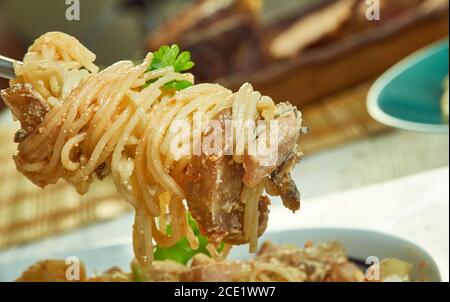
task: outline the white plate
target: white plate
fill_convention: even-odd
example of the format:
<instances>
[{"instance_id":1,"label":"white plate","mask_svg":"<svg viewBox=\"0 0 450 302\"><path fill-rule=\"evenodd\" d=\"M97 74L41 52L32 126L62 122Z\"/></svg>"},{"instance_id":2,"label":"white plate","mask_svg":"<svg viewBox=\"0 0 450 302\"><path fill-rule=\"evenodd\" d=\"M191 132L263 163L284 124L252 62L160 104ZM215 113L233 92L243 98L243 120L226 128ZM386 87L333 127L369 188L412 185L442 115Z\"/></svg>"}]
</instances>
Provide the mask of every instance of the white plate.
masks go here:
<instances>
[{"instance_id":1,"label":"white plate","mask_svg":"<svg viewBox=\"0 0 450 302\"><path fill-rule=\"evenodd\" d=\"M426 264L424 272L430 281L441 281L440 273L435 262L428 253L418 246L400 238L374 231L351 229L319 229L303 229L266 234L259 241L270 240L276 243L289 243L302 247L307 241L320 242L337 240L344 246L350 258L363 262L370 256L374 256L380 259L387 258L398 258L414 265L413 278L417 276L418 268L422 262ZM96 271L101 272L113 266L117 266L126 271L130 270L129 265L133 256L131 244L127 238L121 242L99 244L93 248L82 249L62 254L48 255L48 258L64 259L70 256L78 257L87 267L90 274ZM0 281L11 281L17 278L28 266L41 259L28 259L0 265ZM244 259L249 258L247 246L242 246L232 249L229 259Z\"/></svg>"}]
</instances>

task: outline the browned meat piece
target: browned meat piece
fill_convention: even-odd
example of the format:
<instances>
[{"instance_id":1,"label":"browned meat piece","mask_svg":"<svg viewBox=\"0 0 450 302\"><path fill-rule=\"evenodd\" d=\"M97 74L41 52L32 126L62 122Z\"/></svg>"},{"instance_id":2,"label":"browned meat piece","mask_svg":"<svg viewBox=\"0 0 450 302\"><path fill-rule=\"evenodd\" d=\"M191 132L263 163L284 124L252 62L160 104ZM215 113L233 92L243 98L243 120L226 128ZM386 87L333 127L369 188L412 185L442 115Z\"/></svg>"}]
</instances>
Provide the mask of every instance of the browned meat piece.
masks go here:
<instances>
[{"instance_id":1,"label":"browned meat piece","mask_svg":"<svg viewBox=\"0 0 450 302\"><path fill-rule=\"evenodd\" d=\"M283 103L276 106L276 117L279 127L278 148L274 150L274 154L264 155L245 155L243 164L235 163L227 151L230 146L224 146L221 154L210 156L204 154L192 157L190 162L179 182L184 189L186 194L189 210L198 223L201 231L205 235L213 242L223 241L232 244L241 244L246 243L243 232L244 205L241 200L241 194L244 184L252 187L259 183L269 176L282 200L285 206L294 211L300 209L300 196L295 184L289 174L299 157L297 150L298 141L301 130L301 116L297 109L288 103ZM259 202L259 225L258 232L260 236L267 227L269 198L263 196ZM227 109L217 117L225 130L225 122L231 119L231 111ZM267 160L276 157L271 165L267 165Z\"/></svg>"},{"instance_id":2,"label":"browned meat piece","mask_svg":"<svg viewBox=\"0 0 450 302\"><path fill-rule=\"evenodd\" d=\"M276 106L276 119L278 123L278 148L267 154L258 154L246 155L244 158L244 164L245 172L243 180L248 186L252 187L261 182L264 178L268 176L288 158L291 154L296 152L298 142L301 130L301 124L302 122L301 115L295 107L288 103L281 103Z\"/></svg>"},{"instance_id":3,"label":"browned meat piece","mask_svg":"<svg viewBox=\"0 0 450 302\"><path fill-rule=\"evenodd\" d=\"M295 165L299 160L299 154L293 153L272 173L270 180L276 187L285 207L295 212L300 209L300 194L290 174L291 171Z\"/></svg>"},{"instance_id":4,"label":"browned meat piece","mask_svg":"<svg viewBox=\"0 0 450 302\"><path fill-rule=\"evenodd\" d=\"M180 281L185 282L233 282L233 274L242 270L244 264L241 262L216 262L204 255L198 255L194 257L194 258L190 269L180 275Z\"/></svg>"},{"instance_id":5,"label":"browned meat piece","mask_svg":"<svg viewBox=\"0 0 450 302\"><path fill-rule=\"evenodd\" d=\"M64 260L45 260L37 263L27 269L16 281L21 282L68 282L66 275L66 272L69 266ZM84 265L80 264L80 280L73 280L76 281L86 281L86 273Z\"/></svg>"},{"instance_id":6,"label":"browned meat piece","mask_svg":"<svg viewBox=\"0 0 450 302\"><path fill-rule=\"evenodd\" d=\"M22 129L16 134L15 141L18 142L22 141L28 135L37 129L42 122L46 114L49 112L50 108L42 96L29 84L17 84L12 87L1 91L1 96L5 103L11 110L15 118L20 121Z\"/></svg>"},{"instance_id":7,"label":"browned meat piece","mask_svg":"<svg viewBox=\"0 0 450 302\"><path fill-rule=\"evenodd\" d=\"M243 230L244 205L241 201L240 197L243 186L242 178L244 174L244 170L241 164L234 163L231 156L223 154L219 156L202 154L201 156L193 156L190 163L179 181L185 192L188 206L190 212L198 224L201 232L208 237L211 243L218 243L222 241L232 244L242 244L247 241L244 239ZM267 197L261 197L259 204L259 235L262 235L267 226L268 214L268 206L270 202ZM231 112L227 110L222 112L218 118L224 128L225 126L225 121L231 119Z\"/></svg>"}]
</instances>

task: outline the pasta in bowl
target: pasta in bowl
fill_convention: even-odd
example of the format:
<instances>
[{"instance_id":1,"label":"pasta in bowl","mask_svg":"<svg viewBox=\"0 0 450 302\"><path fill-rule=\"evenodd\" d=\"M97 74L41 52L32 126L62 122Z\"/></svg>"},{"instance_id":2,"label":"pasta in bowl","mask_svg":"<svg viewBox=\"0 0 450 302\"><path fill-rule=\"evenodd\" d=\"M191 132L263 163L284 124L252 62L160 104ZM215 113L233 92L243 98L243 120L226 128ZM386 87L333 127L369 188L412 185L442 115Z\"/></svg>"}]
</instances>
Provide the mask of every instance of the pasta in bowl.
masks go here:
<instances>
[{"instance_id":1,"label":"pasta in bowl","mask_svg":"<svg viewBox=\"0 0 450 302\"><path fill-rule=\"evenodd\" d=\"M262 281L285 282L289 281L318 282L338 281L343 282L372 282L423 281L438 282L442 281L440 269L432 254L416 243L397 236L369 229L341 228L302 228L276 232L266 232L260 239L262 243L256 255L249 255L246 246L235 246L225 261L217 261L208 256L205 249L193 252L186 249L188 243L162 251L156 251L153 265L147 268L141 266L133 257L130 238L112 241L98 242L94 245L63 251L41 251L28 258L16 259L2 266L0 273L0 280L41 281L76 281L131 281L135 282L172 281L225 281L258 282ZM79 278L67 278L65 271L74 272L74 265L78 265Z\"/></svg>"}]
</instances>

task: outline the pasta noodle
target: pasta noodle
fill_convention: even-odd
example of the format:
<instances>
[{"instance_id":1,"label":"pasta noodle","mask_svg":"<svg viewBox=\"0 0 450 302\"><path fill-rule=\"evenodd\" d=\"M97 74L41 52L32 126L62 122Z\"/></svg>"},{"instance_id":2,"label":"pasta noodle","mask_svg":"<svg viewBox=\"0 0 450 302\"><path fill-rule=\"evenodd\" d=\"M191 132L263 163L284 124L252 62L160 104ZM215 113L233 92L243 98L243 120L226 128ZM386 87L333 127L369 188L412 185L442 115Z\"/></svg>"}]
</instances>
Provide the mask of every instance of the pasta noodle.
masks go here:
<instances>
[{"instance_id":1,"label":"pasta noodle","mask_svg":"<svg viewBox=\"0 0 450 302\"><path fill-rule=\"evenodd\" d=\"M91 182L110 173L117 189L136 211L133 233L133 246L136 257L140 264L147 267L152 263L154 242L160 247L170 247L186 235L193 249L199 246L186 218L185 193L176 180L190 161L190 157L172 154L170 146L175 134L170 131L175 121L184 120L194 125L194 113L201 113L201 122L209 121L222 111L230 107L234 119L253 120L260 116L268 120L273 119L275 105L271 99L254 91L250 84L245 84L236 94L218 84L198 84L180 91L163 88L172 81L187 81L193 84L193 75L185 73L176 72L172 66L149 70L154 54L149 53L141 64L135 65L129 61L121 61L101 71L94 63L95 56L74 38L60 32L52 32L42 36L30 47L22 65L15 66L17 77L11 84L30 84L45 99L49 109L38 129L21 141L14 157L18 169L36 184L43 187L55 183L62 177L82 194L88 191ZM241 196L245 205L244 232L252 251L256 250L258 233L258 201L264 190L263 182L253 188L245 187ZM192 145L200 139L202 132L194 131L188 139ZM210 248L212 255L221 258L214 248ZM233 156L235 162L242 162L242 156ZM166 233L166 226L171 223L171 234ZM249 143L245 137L243 148ZM224 255L230 250L227 246Z\"/></svg>"},{"instance_id":2,"label":"pasta noodle","mask_svg":"<svg viewBox=\"0 0 450 302\"><path fill-rule=\"evenodd\" d=\"M244 234L245 238L249 240L250 244L250 252L255 253L257 248L258 226L259 225L258 221L259 213L258 208L258 204L259 198L263 192L264 184L260 183L254 188L244 186L241 197L241 201L245 202L244 230Z\"/></svg>"}]
</instances>

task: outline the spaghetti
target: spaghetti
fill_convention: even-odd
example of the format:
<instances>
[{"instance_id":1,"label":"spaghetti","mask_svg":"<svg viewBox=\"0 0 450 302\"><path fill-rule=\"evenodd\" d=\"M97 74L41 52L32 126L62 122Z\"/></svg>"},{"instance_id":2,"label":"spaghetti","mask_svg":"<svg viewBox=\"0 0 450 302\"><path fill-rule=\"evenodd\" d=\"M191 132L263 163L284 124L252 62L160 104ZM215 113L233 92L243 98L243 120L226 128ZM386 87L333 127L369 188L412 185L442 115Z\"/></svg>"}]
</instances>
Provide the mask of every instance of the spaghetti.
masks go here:
<instances>
[{"instance_id":1,"label":"spaghetti","mask_svg":"<svg viewBox=\"0 0 450 302\"><path fill-rule=\"evenodd\" d=\"M190 161L190 156L175 157L171 152L170 145L174 135L170 130L174 121L185 120L193 124L193 113L201 113L203 122L211 120L226 109L232 109L233 118L252 120L261 117L267 121L275 117L275 105L271 99L253 91L251 85L245 84L236 94L218 84L205 84L193 85L194 80L192 74L177 72L173 65L150 70L155 54L149 53L141 64L136 65L129 61L121 61L101 71L94 63L95 56L76 39L63 33L50 32L37 39L26 54L23 64L15 66L17 78L11 82L11 87L31 87L44 99L45 114L37 127L21 136L17 153L13 156L18 170L36 184L42 187L53 184L62 179L73 185L80 194L87 192L92 181L110 174L118 191L136 211L133 233L133 247L137 259L142 266L148 267L153 261L154 242L161 247L170 247L186 235L193 249L199 245L186 219L185 194L177 180ZM251 250L255 252L258 233L258 201L264 190L264 185L261 181L254 187L245 186L241 195L245 207L244 224L245 238L250 242ZM191 87L181 90L167 88L173 82L188 83ZM201 138L202 132L190 135L189 140L193 144ZM223 257L211 245L207 248L218 258ZM242 157L237 156L232 159L242 164ZM165 228L170 222L171 228L170 235Z\"/></svg>"}]
</instances>

